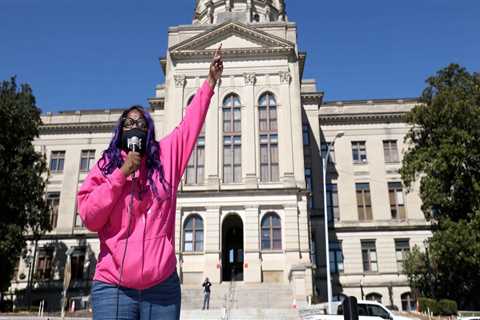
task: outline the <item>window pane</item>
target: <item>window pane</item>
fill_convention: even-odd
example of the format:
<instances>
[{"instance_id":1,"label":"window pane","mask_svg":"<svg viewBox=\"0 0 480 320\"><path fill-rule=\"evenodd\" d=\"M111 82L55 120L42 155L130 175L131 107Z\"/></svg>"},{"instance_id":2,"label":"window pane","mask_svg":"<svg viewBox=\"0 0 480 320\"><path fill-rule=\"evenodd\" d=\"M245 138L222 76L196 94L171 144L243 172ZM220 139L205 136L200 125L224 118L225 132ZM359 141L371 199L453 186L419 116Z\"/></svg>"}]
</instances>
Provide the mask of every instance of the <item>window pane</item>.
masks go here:
<instances>
[{"instance_id":1,"label":"window pane","mask_svg":"<svg viewBox=\"0 0 480 320\"><path fill-rule=\"evenodd\" d=\"M268 173L268 165L261 165L260 169L261 181L267 181L269 176Z\"/></svg>"},{"instance_id":2,"label":"window pane","mask_svg":"<svg viewBox=\"0 0 480 320\"><path fill-rule=\"evenodd\" d=\"M235 145L233 151L234 155L234 159L233 159L235 164L240 164L241 162L241 146L237 145Z\"/></svg>"},{"instance_id":3,"label":"window pane","mask_svg":"<svg viewBox=\"0 0 480 320\"><path fill-rule=\"evenodd\" d=\"M273 250L280 250L282 248L281 244L281 240L273 240Z\"/></svg>"},{"instance_id":4,"label":"window pane","mask_svg":"<svg viewBox=\"0 0 480 320\"><path fill-rule=\"evenodd\" d=\"M261 96L259 100L259 105L262 106L266 106L267 102L267 95L265 94Z\"/></svg>"},{"instance_id":5,"label":"window pane","mask_svg":"<svg viewBox=\"0 0 480 320\"><path fill-rule=\"evenodd\" d=\"M193 232L189 231L186 231L185 234L185 241L193 241Z\"/></svg>"},{"instance_id":6,"label":"window pane","mask_svg":"<svg viewBox=\"0 0 480 320\"><path fill-rule=\"evenodd\" d=\"M266 120L267 118L267 108L263 107L260 107L259 110L259 119L262 120Z\"/></svg>"},{"instance_id":7,"label":"window pane","mask_svg":"<svg viewBox=\"0 0 480 320\"><path fill-rule=\"evenodd\" d=\"M270 123L270 130L272 131L276 131L277 129L277 120L271 120Z\"/></svg>"},{"instance_id":8,"label":"window pane","mask_svg":"<svg viewBox=\"0 0 480 320\"><path fill-rule=\"evenodd\" d=\"M238 121L234 121L234 126L233 131L236 132L241 132L241 123L238 119Z\"/></svg>"},{"instance_id":9,"label":"window pane","mask_svg":"<svg viewBox=\"0 0 480 320\"><path fill-rule=\"evenodd\" d=\"M184 251L188 252L192 252L193 250L193 243L191 242L185 242L184 245L185 246Z\"/></svg>"},{"instance_id":10,"label":"window pane","mask_svg":"<svg viewBox=\"0 0 480 320\"><path fill-rule=\"evenodd\" d=\"M262 240L262 249L267 250L271 249L270 246L270 241L268 240Z\"/></svg>"},{"instance_id":11,"label":"window pane","mask_svg":"<svg viewBox=\"0 0 480 320\"><path fill-rule=\"evenodd\" d=\"M202 242L203 240L203 231L196 231L195 234L195 241L198 242Z\"/></svg>"},{"instance_id":12,"label":"window pane","mask_svg":"<svg viewBox=\"0 0 480 320\"><path fill-rule=\"evenodd\" d=\"M233 170L231 165L225 165L223 175L224 173L223 179L225 183L229 183L233 182Z\"/></svg>"},{"instance_id":13,"label":"window pane","mask_svg":"<svg viewBox=\"0 0 480 320\"><path fill-rule=\"evenodd\" d=\"M231 122L230 120L227 120L223 122L223 131L226 132L230 132L232 131Z\"/></svg>"},{"instance_id":14,"label":"window pane","mask_svg":"<svg viewBox=\"0 0 480 320\"><path fill-rule=\"evenodd\" d=\"M279 159L278 158L278 149L277 145L271 145L271 150L270 148L271 152L271 162L274 163L278 163Z\"/></svg>"},{"instance_id":15,"label":"window pane","mask_svg":"<svg viewBox=\"0 0 480 320\"><path fill-rule=\"evenodd\" d=\"M233 182L240 182L241 180L241 175L242 175L241 171L241 167L240 165L236 165L235 167L234 165L234 173Z\"/></svg>"},{"instance_id":16,"label":"window pane","mask_svg":"<svg viewBox=\"0 0 480 320\"><path fill-rule=\"evenodd\" d=\"M260 148L260 160L261 164L268 164L268 146L266 145L261 145Z\"/></svg>"},{"instance_id":17,"label":"window pane","mask_svg":"<svg viewBox=\"0 0 480 320\"><path fill-rule=\"evenodd\" d=\"M272 164L271 167L271 181L278 181L279 179L279 169L278 165Z\"/></svg>"},{"instance_id":18,"label":"window pane","mask_svg":"<svg viewBox=\"0 0 480 320\"><path fill-rule=\"evenodd\" d=\"M259 127L260 131L268 131L267 122L267 120L260 120L259 123Z\"/></svg>"},{"instance_id":19,"label":"window pane","mask_svg":"<svg viewBox=\"0 0 480 320\"><path fill-rule=\"evenodd\" d=\"M276 106L276 101L273 95L269 94L268 96L269 98L269 106Z\"/></svg>"},{"instance_id":20,"label":"window pane","mask_svg":"<svg viewBox=\"0 0 480 320\"><path fill-rule=\"evenodd\" d=\"M276 107L272 107L272 105L269 109L269 114L270 120L278 119L277 118L277 112Z\"/></svg>"}]
</instances>

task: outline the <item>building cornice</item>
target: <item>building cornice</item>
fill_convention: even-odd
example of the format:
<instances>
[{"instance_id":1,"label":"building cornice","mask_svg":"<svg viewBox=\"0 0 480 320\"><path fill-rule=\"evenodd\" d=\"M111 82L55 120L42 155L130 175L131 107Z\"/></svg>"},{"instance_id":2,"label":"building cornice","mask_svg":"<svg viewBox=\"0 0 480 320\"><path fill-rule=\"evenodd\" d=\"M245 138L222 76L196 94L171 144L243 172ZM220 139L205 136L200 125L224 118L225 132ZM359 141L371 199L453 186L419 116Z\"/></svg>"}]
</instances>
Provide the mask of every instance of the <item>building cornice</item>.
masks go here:
<instances>
[{"instance_id":1,"label":"building cornice","mask_svg":"<svg viewBox=\"0 0 480 320\"><path fill-rule=\"evenodd\" d=\"M95 133L112 132L118 122L111 122L97 122L75 123L65 123L45 124L40 127L40 135L58 134L73 133L77 134L84 133Z\"/></svg>"},{"instance_id":2,"label":"building cornice","mask_svg":"<svg viewBox=\"0 0 480 320\"><path fill-rule=\"evenodd\" d=\"M335 227L329 228L331 232L336 233L354 233L359 232L357 233L364 232L396 232L401 231L399 232L416 231L428 231L432 230L432 226L427 224L420 224L416 225L387 225L365 226L353 226Z\"/></svg>"},{"instance_id":3,"label":"building cornice","mask_svg":"<svg viewBox=\"0 0 480 320\"><path fill-rule=\"evenodd\" d=\"M367 99L347 100L327 101L326 100L322 106L329 107L337 107L353 105L366 105L389 104L414 104L419 103L419 98L391 98L387 99Z\"/></svg>"},{"instance_id":4,"label":"building cornice","mask_svg":"<svg viewBox=\"0 0 480 320\"><path fill-rule=\"evenodd\" d=\"M148 100L150 107L153 110L151 111L158 110L164 110L165 106L165 98L161 97L163 98L149 98Z\"/></svg>"},{"instance_id":5,"label":"building cornice","mask_svg":"<svg viewBox=\"0 0 480 320\"><path fill-rule=\"evenodd\" d=\"M321 106L324 95L324 93L322 92L310 92L306 93L301 93L301 97L302 105L318 105L320 108L320 104Z\"/></svg>"},{"instance_id":6,"label":"building cornice","mask_svg":"<svg viewBox=\"0 0 480 320\"><path fill-rule=\"evenodd\" d=\"M190 191L181 191L177 192L177 198L193 198L204 197L208 198L217 197L230 197L234 196L239 197L250 197L270 195L297 195L304 190L297 188L284 188L280 189L257 189L223 190L212 190Z\"/></svg>"},{"instance_id":7,"label":"building cornice","mask_svg":"<svg viewBox=\"0 0 480 320\"><path fill-rule=\"evenodd\" d=\"M352 124L360 124L383 123L403 123L406 121L405 118L406 112L380 112L376 113L356 113L334 114L319 114L320 125Z\"/></svg>"}]
</instances>

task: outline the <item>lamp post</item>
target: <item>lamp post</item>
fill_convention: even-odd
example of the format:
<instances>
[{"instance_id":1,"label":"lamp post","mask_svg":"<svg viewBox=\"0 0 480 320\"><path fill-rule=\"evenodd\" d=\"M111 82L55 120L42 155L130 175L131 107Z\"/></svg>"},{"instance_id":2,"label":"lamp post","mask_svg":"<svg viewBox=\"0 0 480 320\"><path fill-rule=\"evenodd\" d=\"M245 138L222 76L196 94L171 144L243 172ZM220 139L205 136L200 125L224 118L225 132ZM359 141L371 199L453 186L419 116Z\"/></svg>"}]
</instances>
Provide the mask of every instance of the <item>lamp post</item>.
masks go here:
<instances>
[{"instance_id":1,"label":"lamp post","mask_svg":"<svg viewBox=\"0 0 480 320\"><path fill-rule=\"evenodd\" d=\"M330 270L329 247L328 224L327 194L326 187L326 180L328 160L330 155L331 148L334 144L336 139L341 137L345 134L342 132L336 133L336 135L331 144L327 144L327 151L324 157L323 154L322 156L323 186L324 213L325 240L326 260L327 287L328 314L331 314L332 290Z\"/></svg>"}]
</instances>

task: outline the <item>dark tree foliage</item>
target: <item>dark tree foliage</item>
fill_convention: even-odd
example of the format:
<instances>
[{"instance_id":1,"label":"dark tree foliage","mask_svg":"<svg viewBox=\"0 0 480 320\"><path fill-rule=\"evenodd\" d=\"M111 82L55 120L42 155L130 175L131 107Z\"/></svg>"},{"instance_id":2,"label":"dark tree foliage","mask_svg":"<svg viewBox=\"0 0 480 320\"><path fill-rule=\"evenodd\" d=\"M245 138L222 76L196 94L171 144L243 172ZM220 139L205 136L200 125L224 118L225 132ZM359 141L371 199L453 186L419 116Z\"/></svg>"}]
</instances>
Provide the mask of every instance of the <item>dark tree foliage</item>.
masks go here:
<instances>
[{"instance_id":1,"label":"dark tree foliage","mask_svg":"<svg viewBox=\"0 0 480 320\"><path fill-rule=\"evenodd\" d=\"M433 236L429 242L428 251L424 253L414 249L404 265L411 284L421 295L438 299L447 298L456 300L461 308L469 308L480 307L479 295L480 287L480 96L480 77L453 63L427 80L427 86L421 97L421 104L412 109L407 118L412 127L406 137L406 142L410 147L403 160L401 172L402 178L407 187L411 187L416 181L420 180L420 196L422 200L422 210L426 218L432 222Z\"/></svg>"},{"instance_id":2,"label":"dark tree foliage","mask_svg":"<svg viewBox=\"0 0 480 320\"><path fill-rule=\"evenodd\" d=\"M27 234L37 236L49 228L49 211L44 198L46 165L44 156L34 150L32 142L39 134L39 126L41 125L40 110L36 107L31 88L27 84L17 88L15 77L7 81L2 81L0 89L0 290L6 290L10 283L15 266L26 243L24 238Z\"/></svg>"},{"instance_id":3,"label":"dark tree foliage","mask_svg":"<svg viewBox=\"0 0 480 320\"><path fill-rule=\"evenodd\" d=\"M406 137L406 141L411 147L404 157L401 172L404 183L408 188L420 175L420 195L423 203L422 209L427 219L433 218L437 220L443 217L448 217L455 221L462 219L469 219L469 215L480 207L480 79L478 75L469 73L463 68L455 64L451 64L446 68L439 71L436 76L430 77L427 81L428 86L423 92L420 100L421 104L412 109L407 118L412 127Z\"/></svg>"}]
</instances>

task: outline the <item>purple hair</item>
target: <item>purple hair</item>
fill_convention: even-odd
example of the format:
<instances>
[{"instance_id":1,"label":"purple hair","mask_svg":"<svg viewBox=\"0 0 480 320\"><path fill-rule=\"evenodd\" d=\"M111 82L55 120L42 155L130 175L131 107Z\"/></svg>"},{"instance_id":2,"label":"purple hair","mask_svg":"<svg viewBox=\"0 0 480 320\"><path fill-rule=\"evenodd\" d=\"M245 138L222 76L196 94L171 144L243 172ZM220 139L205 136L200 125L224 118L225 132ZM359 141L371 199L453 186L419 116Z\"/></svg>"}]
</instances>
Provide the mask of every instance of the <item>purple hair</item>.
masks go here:
<instances>
[{"instance_id":1,"label":"purple hair","mask_svg":"<svg viewBox=\"0 0 480 320\"><path fill-rule=\"evenodd\" d=\"M155 196L160 197L156 185L153 180L153 175L156 171L158 174L158 178L167 194L170 194L171 186L164 178L164 169L159 157L160 146L155 137L155 131L153 119L150 115L142 106L134 105L123 112L119 119L116 127L114 131L114 135L107 149L103 151L101 159L98 163L99 168L105 176L111 174L116 168L120 168L124 162L121 156L121 147L122 140L123 122L130 111L135 110L139 111L142 114L146 121L148 126L146 146L146 150L145 154L147 158L146 164L147 166L147 178Z\"/></svg>"}]
</instances>

